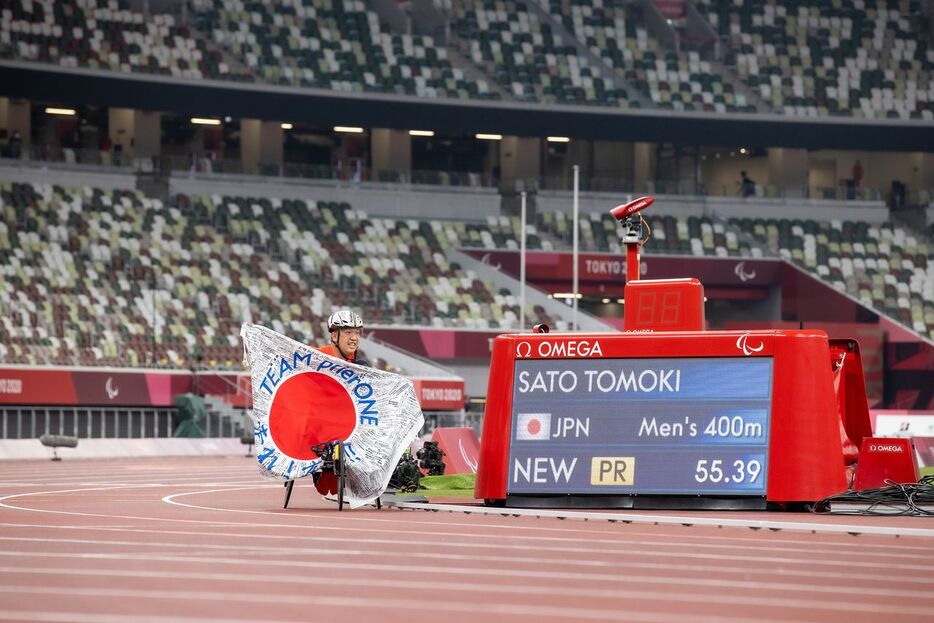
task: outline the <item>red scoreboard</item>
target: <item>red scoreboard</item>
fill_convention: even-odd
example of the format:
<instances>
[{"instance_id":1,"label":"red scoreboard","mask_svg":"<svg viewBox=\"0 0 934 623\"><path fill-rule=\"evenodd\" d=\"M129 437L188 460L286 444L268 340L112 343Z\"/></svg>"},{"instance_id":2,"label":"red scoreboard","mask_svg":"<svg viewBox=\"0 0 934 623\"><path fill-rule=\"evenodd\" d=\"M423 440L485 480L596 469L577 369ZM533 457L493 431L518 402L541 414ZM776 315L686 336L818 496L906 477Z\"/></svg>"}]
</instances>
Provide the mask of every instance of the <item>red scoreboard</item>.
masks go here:
<instances>
[{"instance_id":1,"label":"red scoreboard","mask_svg":"<svg viewBox=\"0 0 934 623\"><path fill-rule=\"evenodd\" d=\"M491 504L522 506L656 508L765 508L767 503L812 502L848 488L840 432L840 413L834 386L834 356L826 334L820 331L688 331L605 334L509 334L495 338L475 495ZM854 416L846 423L850 438L858 444L869 425ZM627 308L635 306L638 321L638 304L627 294ZM653 321L681 320L658 314Z\"/></svg>"}]
</instances>

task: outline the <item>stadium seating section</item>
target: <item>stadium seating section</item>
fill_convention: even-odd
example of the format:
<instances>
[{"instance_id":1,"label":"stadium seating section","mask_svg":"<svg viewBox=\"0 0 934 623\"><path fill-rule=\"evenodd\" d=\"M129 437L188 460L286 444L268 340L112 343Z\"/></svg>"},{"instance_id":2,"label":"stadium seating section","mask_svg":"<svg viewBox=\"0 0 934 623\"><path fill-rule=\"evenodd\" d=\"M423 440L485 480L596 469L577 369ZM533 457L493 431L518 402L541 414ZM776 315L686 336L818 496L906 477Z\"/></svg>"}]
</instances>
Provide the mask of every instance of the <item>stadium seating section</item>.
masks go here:
<instances>
[{"instance_id":1,"label":"stadium seating section","mask_svg":"<svg viewBox=\"0 0 934 623\"><path fill-rule=\"evenodd\" d=\"M732 85L724 83L720 75L712 70L710 61L701 61L698 51L682 53L672 49L666 49L637 22L631 14L634 6L599 0L547 0L547 7L552 14L560 16L565 26L596 55L601 57L632 85L649 97L654 105L661 108L681 110L700 110L722 112L753 112L754 107L746 103L745 95L734 93Z\"/></svg>"},{"instance_id":2,"label":"stadium seating section","mask_svg":"<svg viewBox=\"0 0 934 623\"><path fill-rule=\"evenodd\" d=\"M262 79L271 83L324 88L341 91L365 91L407 94L434 97L468 97L485 99L495 97L484 80L473 81L467 78L462 68L452 67L446 48L435 46L431 37L393 34L380 24L376 14L366 10L362 0L344 2L295 0L275 4L220 0L196 0L200 24L217 44L231 51Z\"/></svg>"},{"instance_id":3,"label":"stadium seating section","mask_svg":"<svg viewBox=\"0 0 934 623\"><path fill-rule=\"evenodd\" d=\"M336 307L349 306L365 311L367 324L399 324L492 329L517 326L519 308L514 296L447 261L444 251L469 235L467 224L444 225L438 221L371 219L347 204L226 197L178 197L174 207L134 192L1 183L0 188L0 273L0 363L188 366L200 363L213 367L238 367L241 357L238 327L246 319L313 342L326 340L324 319ZM527 318L555 324L539 305L527 307Z\"/></svg>"},{"instance_id":4,"label":"stadium seating section","mask_svg":"<svg viewBox=\"0 0 934 623\"><path fill-rule=\"evenodd\" d=\"M765 244L772 250L817 274L838 289L859 298L864 304L886 314L923 335L934 337L934 247L930 233L926 240L908 232L904 228L890 224L877 227L864 223L752 219L734 219L732 223Z\"/></svg>"},{"instance_id":5,"label":"stadium seating section","mask_svg":"<svg viewBox=\"0 0 934 623\"><path fill-rule=\"evenodd\" d=\"M749 257L762 257L763 251L728 225L705 217L682 217L654 214L646 218L651 230L651 241L645 249L649 254L677 254L726 257L736 256ZM621 254L625 251L618 222L608 213L592 213L581 217L579 230L581 251ZM559 250L567 251L572 247L573 225L572 217L564 212L540 212L536 218L536 225L531 227L527 245L530 249ZM519 230L518 219L514 219L513 234L499 233L499 238L506 240L505 244L495 244L501 248L515 248L515 241L507 236L518 236ZM497 234L492 234L493 241L498 242Z\"/></svg>"},{"instance_id":6,"label":"stadium seating section","mask_svg":"<svg viewBox=\"0 0 934 623\"><path fill-rule=\"evenodd\" d=\"M729 47L731 64L739 75L778 111L789 114L813 116L850 115L859 117L933 119L934 92L931 71L934 66L934 51L928 48L920 4L917 0L866 0L862 2L824 2L820 0L807 0L790 3L770 2L719 2L699 0L698 6Z\"/></svg>"},{"instance_id":7,"label":"stadium seating section","mask_svg":"<svg viewBox=\"0 0 934 623\"><path fill-rule=\"evenodd\" d=\"M59 64L65 66L158 74L197 79L208 77L238 80L252 80L250 75L232 71L218 51L184 25L177 25L174 15L164 14L145 15L131 9L125 0L85 0L81 2L5 2L0 10L0 56Z\"/></svg>"},{"instance_id":8,"label":"stadium seating section","mask_svg":"<svg viewBox=\"0 0 934 623\"><path fill-rule=\"evenodd\" d=\"M519 221L513 217L491 217L482 223L375 218L342 203L212 196L177 197L170 206L137 192L1 183L0 188L0 363L236 367L240 362L239 325L247 319L314 343L325 340L324 318L335 308L346 306L365 310L367 323L488 329L515 328L519 312L516 298L446 259L447 248L518 248ZM924 239L893 225L763 219L733 219L728 223L703 217L652 215L650 253L761 257L765 248L794 262L923 335L934 335L934 245ZM570 247L572 220L562 212L542 212L528 228L529 249L565 250ZM621 254L617 224L608 213L581 216L581 250ZM527 316L534 321L560 326L539 307L528 306Z\"/></svg>"},{"instance_id":9,"label":"stadium seating section","mask_svg":"<svg viewBox=\"0 0 934 623\"><path fill-rule=\"evenodd\" d=\"M743 82L775 112L793 115L934 119L934 50L929 49L920 0L869 0L854 3L799 0L793 3L698 0L696 7L721 38L726 69L702 58L700 51L666 45L648 33L644 5L597 0L519 0L434 0L452 26L444 46L429 36L395 33L359 0L281 0L272 4L251 0L192 0L193 18L161 12L145 16L123 0L87 0L79 3L11 2L0 8L0 53L2 57L54 63L69 66L203 78L243 80L344 91L396 93L432 97L490 99L501 98L533 103L593 104L627 108L645 102L657 108L719 112L755 112L755 106L732 85ZM582 45L603 62L597 68L576 46Z\"/></svg>"},{"instance_id":10,"label":"stadium seating section","mask_svg":"<svg viewBox=\"0 0 934 623\"><path fill-rule=\"evenodd\" d=\"M627 107L629 103L626 92L613 82L602 79L600 72L590 66L586 58L580 57L574 47L554 33L549 24L543 23L522 2L511 0L466 0L455 3L452 15L454 32L469 45L470 59L478 65L485 68L514 99L521 101L570 104L598 104Z\"/></svg>"},{"instance_id":11,"label":"stadium seating section","mask_svg":"<svg viewBox=\"0 0 934 623\"><path fill-rule=\"evenodd\" d=\"M654 214L647 218L652 231L651 240L646 249L648 254L676 254L723 257L761 257L772 255L783 257L816 274L831 285L857 298L866 305L927 336L934 336L934 244L934 225L929 229L927 240L896 225L870 226L864 223L753 219L734 219L724 222L704 217L687 217ZM565 250L571 249L573 221L566 212L545 212L537 214L536 225L529 228L528 249ZM595 213L581 216L579 231L581 251L624 254L616 221L611 215ZM486 225L469 225L464 246L516 249L520 226L516 218L490 218Z\"/></svg>"}]
</instances>

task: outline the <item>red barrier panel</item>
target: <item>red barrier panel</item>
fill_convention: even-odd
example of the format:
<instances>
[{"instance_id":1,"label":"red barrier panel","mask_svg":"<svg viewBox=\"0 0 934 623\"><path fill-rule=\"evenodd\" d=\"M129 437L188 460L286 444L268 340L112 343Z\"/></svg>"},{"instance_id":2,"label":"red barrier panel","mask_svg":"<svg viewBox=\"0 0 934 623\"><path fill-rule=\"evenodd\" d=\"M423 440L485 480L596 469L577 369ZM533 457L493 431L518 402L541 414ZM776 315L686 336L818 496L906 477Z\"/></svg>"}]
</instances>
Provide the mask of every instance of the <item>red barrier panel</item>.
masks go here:
<instances>
[{"instance_id":1,"label":"red barrier panel","mask_svg":"<svg viewBox=\"0 0 934 623\"><path fill-rule=\"evenodd\" d=\"M173 406L175 395L192 391L192 377L189 371L142 370L101 368L0 368L0 404L99 406Z\"/></svg>"},{"instance_id":2,"label":"red barrier panel","mask_svg":"<svg viewBox=\"0 0 934 623\"><path fill-rule=\"evenodd\" d=\"M440 449L444 452L445 474L455 474L476 473L479 456L479 440L474 430L467 427L447 427L435 429L432 436L432 441L437 441Z\"/></svg>"}]
</instances>

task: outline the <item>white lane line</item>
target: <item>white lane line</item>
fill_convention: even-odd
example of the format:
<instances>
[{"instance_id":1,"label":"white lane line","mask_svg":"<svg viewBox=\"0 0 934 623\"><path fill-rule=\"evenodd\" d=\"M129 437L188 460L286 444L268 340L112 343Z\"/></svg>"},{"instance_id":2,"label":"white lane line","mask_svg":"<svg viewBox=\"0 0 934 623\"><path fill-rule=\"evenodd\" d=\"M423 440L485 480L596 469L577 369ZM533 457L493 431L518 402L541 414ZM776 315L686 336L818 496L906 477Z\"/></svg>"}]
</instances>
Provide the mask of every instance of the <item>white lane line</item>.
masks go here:
<instances>
[{"instance_id":1,"label":"white lane line","mask_svg":"<svg viewBox=\"0 0 934 623\"><path fill-rule=\"evenodd\" d=\"M146 482L129 481L125 479L112 479L104 481L99 480L93 481L82 481L63 483L52 482L11 484L6 486L22 488L43 486L62 487L60 486L79 487L117 486L145 488L158 487L177 487L181 488L190 487L221 487L254 486L258 487L267 486L282 486L281 483L258 482L251 480L211 481L173 482L169 479L161 479L157 482L150 479Z\"/></svg>"},{"instance_id":2,"label":"white lane line","mask_svg":"<svg viewBox=\"0 0 934 623\"><path fill-rule=\"evenodd\" d=\"M0 542L83 545L99 547L104 546L126 546L146 550L162 548L177 548L181 550L190 550L196 547L206 552L247 552L259 555L299 555L323 557L369 557L375 555L404 555L408 560L417 559L448 561L467 561L500 565L516 564L547 565L559 564L569 567L618 569L621 563L615 557L611 560L598 560L581 557L520 555L516 553L501 555L472 553L429 552L412 549L411 543L399 542L395 551L385 552L358 548L356 540L348 539L345 545L337 547L301 547L293 546L275 547L240 543L232 544L199 543L158 541L99 540L34 537L10 537L0 536ZM744 562L781 565L805 565L813 567L878 570L878 561L817 559L813 554L797 556L727 554L706 552L673 551L663 552L634 546L629 549L629 556L646 555L659 555L674 559ZM931 570L929 562L914 564L886 561L884 565L888 572L896 570L921 573Z\"/></svg>"},{"instance_id":3,"label":"white lane line","mask_svg":"<svg viewBox=\"0 0 934 623\"><path fill-rule=\"evenodd\" d=\"M903 560L913 559L927 561L931 560L931 548L907 546L906 552L882 545L880 551L854 550L803 541L766 542L751 539L752 543L733 543L729 537L719 537L717 542L703 542L697 543L657 539L657 535L649 533L640 534L627 531L611 539L591 539L575 541L573 545L563 545L567 539L522 535L514 536L507 534L499 536L465 533L459 534L460 541L428 538L439 534L426 531L418 533L419 545L424 548L435 547L457 549L485 549L526 551L532 547L539 551L564 554L625 555L637 548L663 548L728 551L733 550L788 554L799 553L809 557L822 556L898 559ZM349 532L390 534L396 537L383 539L354 536L352 541L357 544L388 545L403 545L398 530L383 530L316 526L315 529L335 532L335 536L292 535L213 532L213 537L262 541L286 541L291 549L297 541L317 543L347 543ZM42 526L43 531L57 528L86 531L115 531L148 534L187 536L204 536L203 532L160 529L82 526ZM13 526L34 529L37 524L8 524L0 523L0 527ZM10 539L33 537L0 537Z\"/></svg>"},{"instance_id":4,"label":"white lane line","mask_svg":"<svg viewBox=\"0 0 934 623\"><path fill-rule=\"evenodd\" d=\"M628 586L646 584L654 587L658 584L683 586L687 588L718 588L736 590L814 593L824 595L853 595L859 598L873 598L884 597L933 601L934 595L931 590L915 590L852 585L830 586L816 584L812 582L781 582L771 578L767 581L755 581L743 579L718 579L689 576L642 577L638 576L615 577ZM289 584L347 586L347 578L322 575L312 576L289 574L247 574L243 573L163 571L131 569L114 569L59 567L52 568L8 566L0 566L0 573L158 579L227 582L268 583L276 585ZM619 594L616 588L541 586L537 584L507 584L492 582L445 581L429 577L419 578L419 590L486 592L529 595L562 595L575 597L614 598ZM412 583L409 579L366 578L367 587L409 589ZM853 578L847 575L846 581L851 582Z\"/></svg>"},{"instance_id":5,"label":"white lane line","mask_svg":"<svg viewBox=\"0 0 934 623\"><path fill-rule=\"evenodd\" d=\"M27 621L41 623L126 623L130 620L134 623L246 623L247 619L237 618L193 617L128 614L93 614L84 612L66 611L46 611L12 610L0 610L0 620L9 621ZM249 623L282 623L285 619L278 617L274 619L248 619ZM307 623L309 619L304 616L293 620L298 622Z\"/></svg>"},{"instance_id":6,"label":"white lane line","mask_svg":"<svg viewBox=\"0 0 934 623\"><path fill-rule=\"evenodd\" d=\"M321 575L322 563L299 560L267 559L260 562L238 556L228 558L203 555L164 555L152 553L80 553L20 552L0 551L0 556L10 560L22 558L26 564L34 563L37 558L50 559L61 566L63 560L128 562L167 563L177 568L179 564L207 565L216 570L218 566L245 567L254 573L259 563L266 572L271 568L281 568L315 577ZM775 578L813 579L813 584L821 585L828 580L827 570L776 568L752 569L748 566L732 566L720 563L713 567L708 564L688 564L658 563L626 560L625 571L644 569L670 574L679 573L688 577L694 573L707 578L713 573L741 575L745 577L760 575L767 584ZM508 572L508 577L533 582L546 581L600 583L618 584L623 576L618 572L556 570L556 565L550 564L534 569L525 569ZM412 570L412 565L397 563L329 561L325 564L332 571L340 570L351 574L368 573L384 573L394 577ZM421 577L437 579L445 575L464 576L478 576L482 579L506 573L504 569L496 568L494 572L488 567L473 567L425 564L420 567ZM917 576L895 577L899 583L918 585L930 593L932 582L927 577ZM876 582L879 577L878 571L863 573L855 570L845 576L848 581Z\"/></svg>"},{"instance_id":7,"label":"white lane line","mask_svg":"<svg viewBox=\"0 0 934 623\"><path fill-rule=\"evenodd\" d=\"M546 606L524 603L496 603L488 599L475 601L435 600L423 595L419 596L418 607L442 612L468 612L476 614L520 615L524 617L545 617L552 618L569 617L605 621L631 621L633 614L639 612L638 602L652 601L653 610L659 605L662 609L674 603L685 603L702 605L742 606L761 610L765 607L784 610L805 609L809 611L826 610L837 613L850 612L861 614L871 613L890 614L893 606L868 602L856 604L846 600L837 601L796 599L784 597L768 598L754 595L747 597L710 593L693 596L667 591L663 588L657 591L631 590L620 588L615 591L615 598L626 604L625 609L591 608L582 605L568 606ZM183 602L190 600L261 604L318 605L351 608L373 608L385 611L400 609L410 612L413 605L412 598L368 597L364 594L345 596L310 594L266 594L243 591L209 591L96 588L13 586L0 586L0 592L26 594L104 598L168 600ZM901 603L898 607L900 615L930 615L930 608ZM675 613L650 612L649 616L673 618ZM705 616L694 614L688 620L703 620ZM365 585L366 578L361 578L361 584ZM745 615L742 620L751 620ZM685 620L684 614L678 618Z\"/></svg>"},{"instance_id":8,"label":"white lane line","mask_svg":"<svg viewBox=\"0 0 934 623\"><path fill-rule=\"evenodd\" d=\"M641 514L631 514L619 512L510 508L495 508L446 504L434 504L403 502L394 502L393 506L404 509L428 511L443 511L455 513L490 515L512 515L518 517L526 517L605 521L631 523L647 523L673 525L691 525L717 527L733 527L759 529L807 531L811 532L842 533L857 535L865 534L899 536L934 537L934 529L918 528L899 526L873 526L853 524L843 524L815 523L800 521L783 521L752 519L737 519L712 517Z\"/></svg>"},{"instance_id":9,"label":"white lane line","mask_svg":"<svg viewBox=\"0 0 934 623\"><path fill-rule=\"evenodd\" d=\"M87 484L104 485L121 483L143 485L156 482L161 482L179 485L199 486L213 482L219 485L226 484L258 484L271 481L254 474L231 474L226 476L217 474L190 474L183 476L174 473L152 474L136 477L132 474L124 474L117 470L106 478L102 477L100 472L83 474L74 474L66 478L57 478L45 476L33 480L26 478L12 478L10 473L4 472L4 480L0 482L0 486L7 487L32 486L44 486L63 487Z\"/></svg>"},{"instance_id":10,"label":"white lane line","mask_svg":"<svg viewBox=\"0 0 934 623\"><path fill-rule=\"evenodd\" d=\"M658 544L665 546L716 548L722 544L725 549L735 548L766 551L797 551L838 556L842 554L930 559L931 549L929 545L909 545L902 543L875 542L861 543L858 550L851 549L848 543L817 541L813 538L790 538L784 534L780 540L765 540L759 537L729 536L714 534L693 535L689 533L677 536L677 540L651 541L659 536L657 531L643 531L627 526L618 532L609 533L602 531L587 534L586 544L597 549L555 545L569 543L566 537L537 536L511 533L508 525L503 525L504 534L475 533L462 530L457 534L458 538L476 540L468 542L452 541L448 532L432 531L419 531L420 543L431 546L528 550L532 541L537 549L571 553L583 551L612 552L619 547L618 553L625 553L629 543ZM211 532L215 536L256 540L277 541L346 542L347 533L394 535L392 539L382 539L353 536L356 542L380 544L394 544L399 542L399 531L390 529L331 526L317 524L312 528L317 531L340 533L334 536L321 536L289 534L244 532ZM129 533L190 536L204 536L204 532L163 528L143 528L136 525L61 525L0 522L0 527L50 530L54 529L87 532L125 532ZM425 540L425 536L445 536L442 540ZM601 538L608 533L611 538Z\"/></svg>"}]
</instances>

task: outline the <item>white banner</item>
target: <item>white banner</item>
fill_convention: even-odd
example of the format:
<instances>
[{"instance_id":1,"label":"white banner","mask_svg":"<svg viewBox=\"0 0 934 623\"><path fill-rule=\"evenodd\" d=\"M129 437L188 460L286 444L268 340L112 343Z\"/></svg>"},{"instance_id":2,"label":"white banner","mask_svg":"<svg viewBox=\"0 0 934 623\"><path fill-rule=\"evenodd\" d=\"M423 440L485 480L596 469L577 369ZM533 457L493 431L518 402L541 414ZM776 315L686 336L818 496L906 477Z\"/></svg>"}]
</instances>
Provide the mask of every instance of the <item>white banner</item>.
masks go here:
<instances>
[{"instance_id":1,"label":"white banner","mask_svg":"<svg viewBox=\"0 0 934 623\"><path fill-rule=\"evenodd\" d=\"M401 455L422 428L424 420L412 382L400 375L347 363L264 327L246 323L241 330L245 351L245 364L251 371L255 443L261 472L265 477L290 480L308 476L320 468L322 462L310 448L316 444L344 440L346 479L344 497L353 509L373 501L384 492Z\"/></svg>"}]
</instances>

